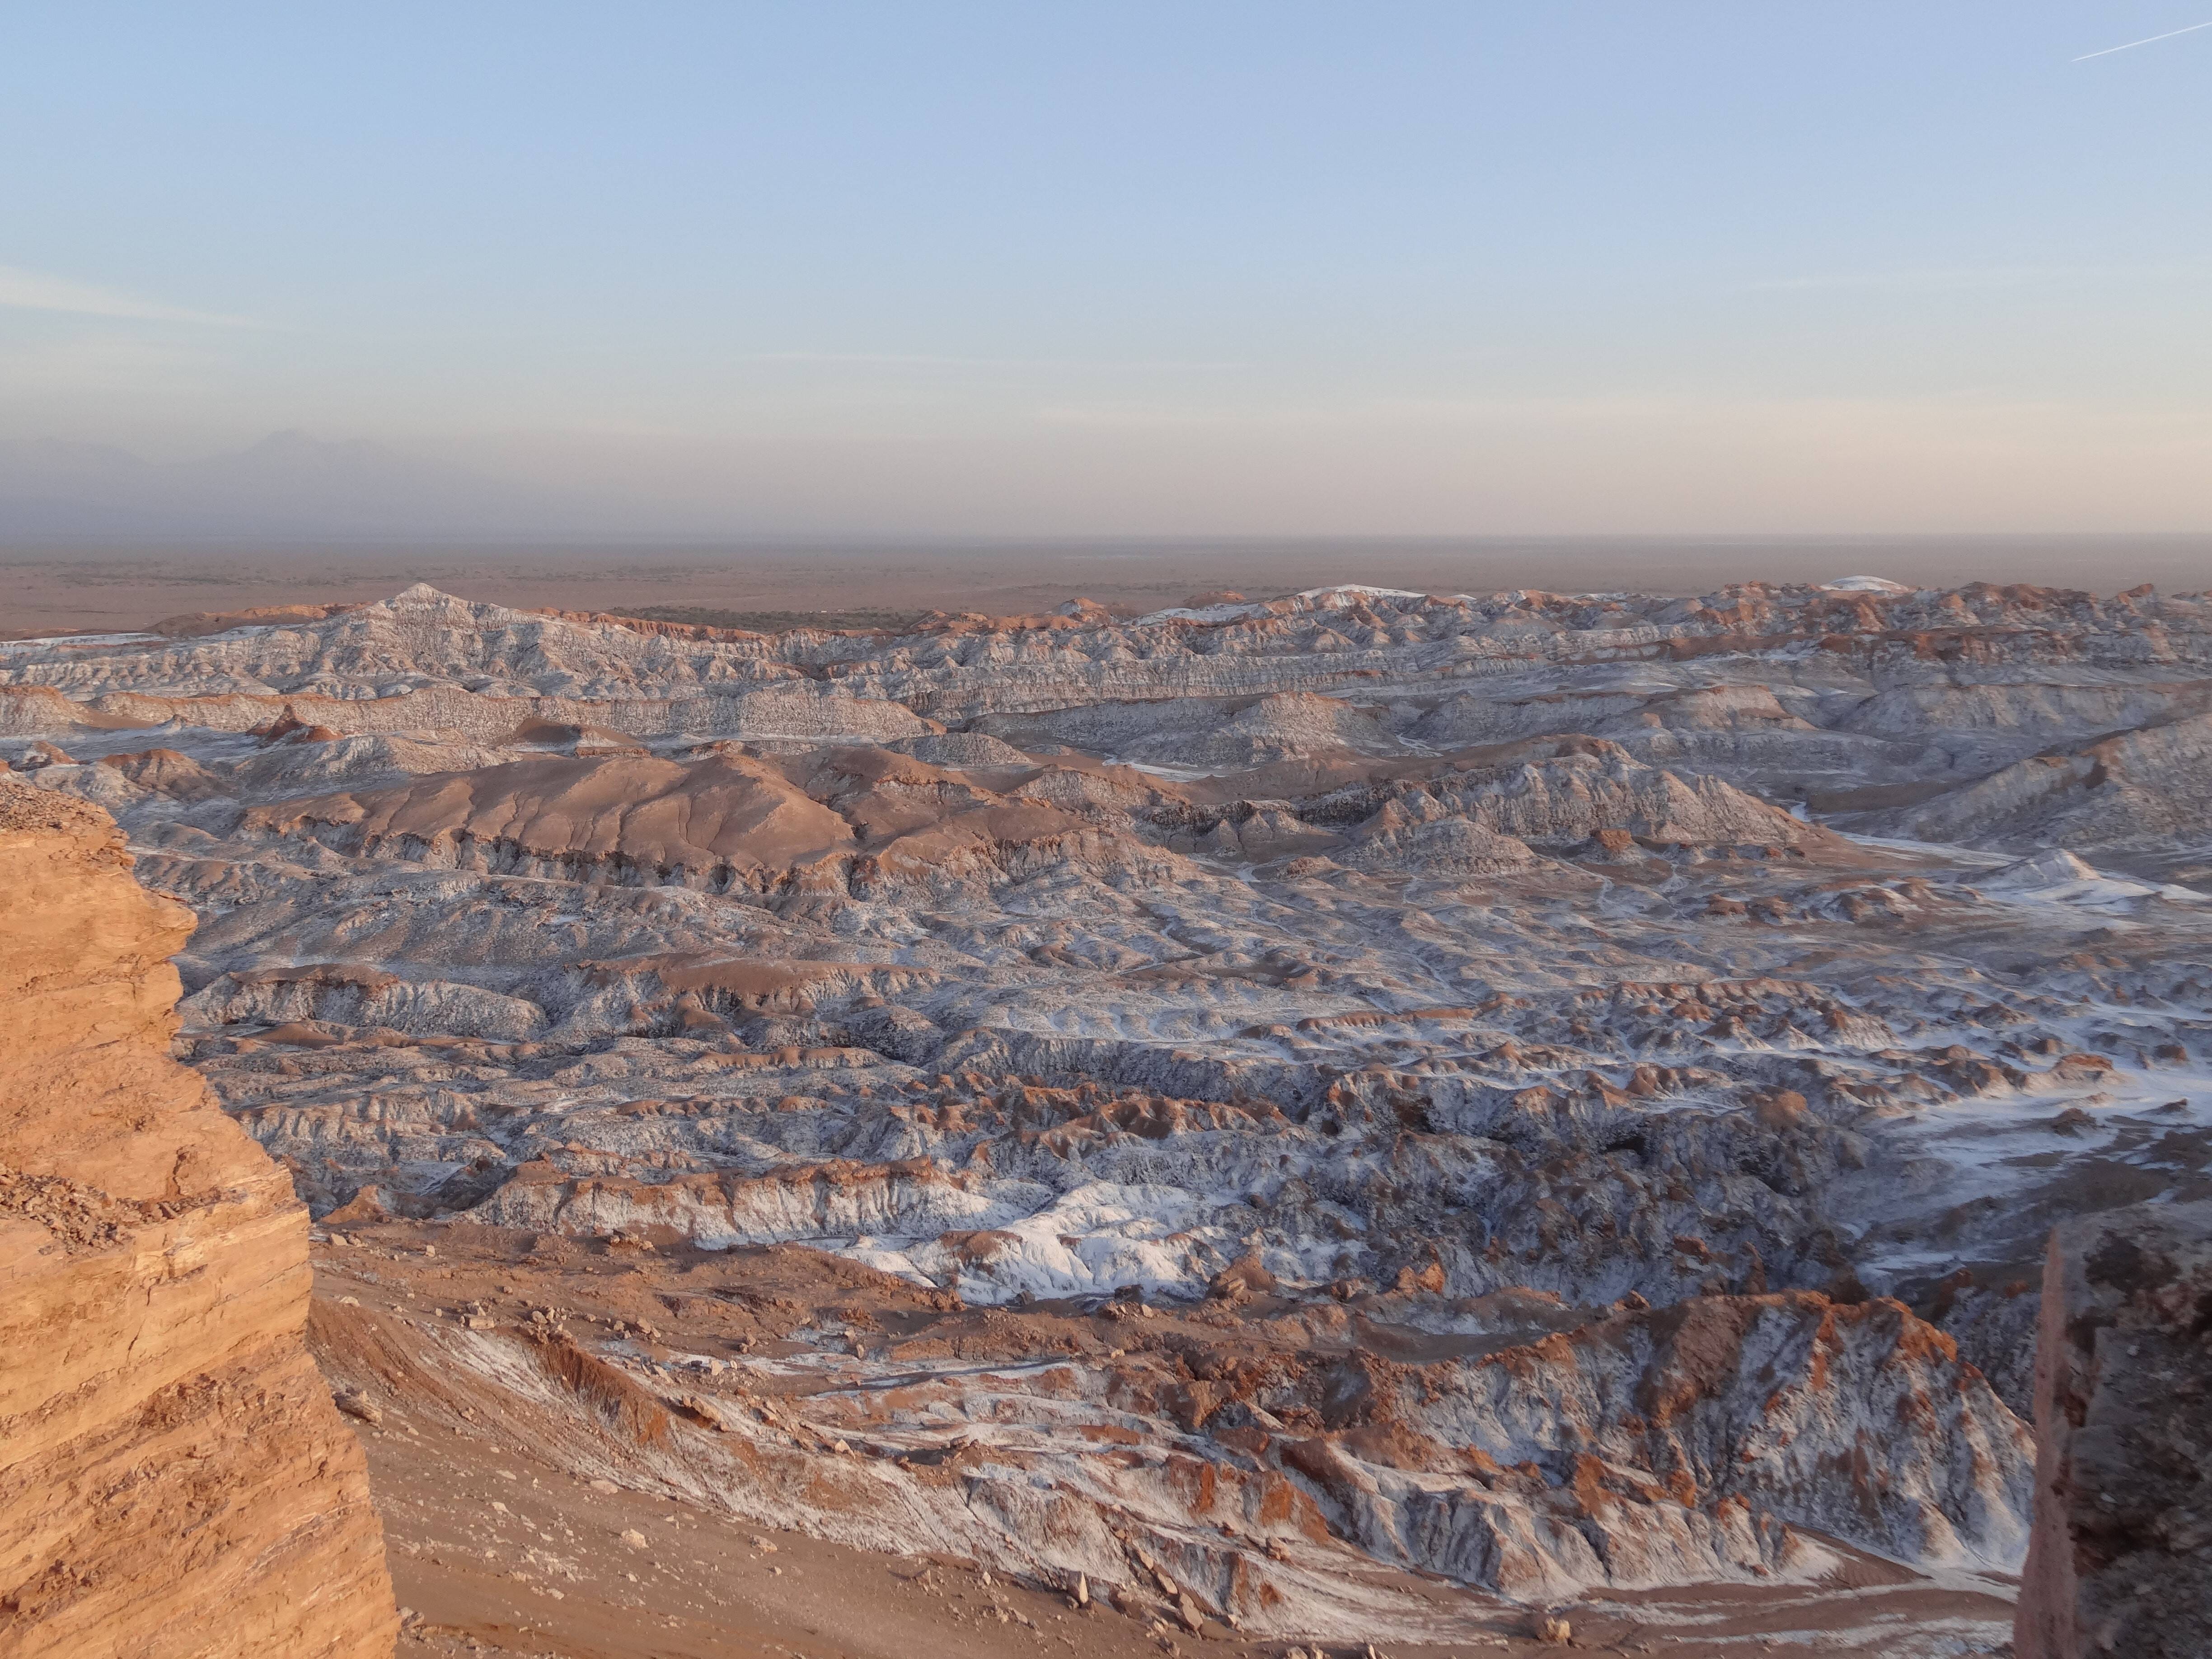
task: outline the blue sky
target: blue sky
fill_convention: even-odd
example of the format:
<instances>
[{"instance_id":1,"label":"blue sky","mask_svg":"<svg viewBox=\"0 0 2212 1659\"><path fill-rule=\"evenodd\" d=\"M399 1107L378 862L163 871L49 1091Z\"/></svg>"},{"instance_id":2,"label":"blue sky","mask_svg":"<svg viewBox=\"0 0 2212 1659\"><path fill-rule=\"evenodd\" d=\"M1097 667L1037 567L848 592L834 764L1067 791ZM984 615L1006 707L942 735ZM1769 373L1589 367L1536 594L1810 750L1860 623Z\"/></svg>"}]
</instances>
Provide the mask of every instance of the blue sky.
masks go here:
<instances>
[{"instance_id":1,"label":"blue sky","mask_svg":"<svg viewBox=\"0 0 2212 1659\"><path fill-rule=\"evenodd\" d=\"M11 7L0 89L0 437L67 436L184 458L289 428L380 441L513 477L587 485L730 530L1125 532L2205 529L2212 506L2212 28L2080 63L2080 54L2212 19L2212 3L1301 4Z\"/></svg>"}]
</instances>

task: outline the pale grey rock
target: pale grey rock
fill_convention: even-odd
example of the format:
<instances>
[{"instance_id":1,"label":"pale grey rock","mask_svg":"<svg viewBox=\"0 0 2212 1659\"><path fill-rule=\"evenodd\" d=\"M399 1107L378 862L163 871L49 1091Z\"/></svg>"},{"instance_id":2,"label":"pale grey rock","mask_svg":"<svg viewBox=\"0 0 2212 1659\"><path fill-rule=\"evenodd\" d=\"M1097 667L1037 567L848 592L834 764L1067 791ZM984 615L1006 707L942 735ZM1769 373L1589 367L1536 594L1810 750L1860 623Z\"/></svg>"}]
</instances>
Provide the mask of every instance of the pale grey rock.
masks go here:
<instances>
[{"instance_id":1,"label":"pale grey rock","mask_svg":"<svg viewBox=\"0 0 2212 1659\"><path fill-rule=\"evenodd\" d=\"M1390 1420L1440 1453L1362 1433L1348 1372L1236 1403L1284 1480L1368 1556L1516 1594L1826 1574L1837 1540L1934 1570L2016 1565L2028 1505L2021 1358L2044 1236L2057 1219L2141 1199L2212 1197L2212 906L2200 905L2212 617L2201 596L1745 586L1700 599L1328 591L1121 622L1095 606L1024 624L942 617L902 635L714 635L520 612L419 590L323 620L185 641L0 649L0 752L36 784L109 804L134 840L141 878L194 907L183 1045L321 1214L371 1188L385 1207L587 1237L665 1225L705 1244L809 1243L979 1305L1143 1292L1192 1306L1227 1274L1303 1312L1329 1354L1418 1352L1440 1389ZM1070 1487L1066 1571L1120 1571L1099 1515L1138 1498L1036 1452ZM978 1482L959 1527L1042 1525L1028 1474ZM1133 1418L1159 1449L1201 1431L1162 1396ZM1226 1607L1229 1558L1193 1556L1186 1583ZM1686 1371L1682 1342L1723 1334Z\"/></svg>"}]
</instances>

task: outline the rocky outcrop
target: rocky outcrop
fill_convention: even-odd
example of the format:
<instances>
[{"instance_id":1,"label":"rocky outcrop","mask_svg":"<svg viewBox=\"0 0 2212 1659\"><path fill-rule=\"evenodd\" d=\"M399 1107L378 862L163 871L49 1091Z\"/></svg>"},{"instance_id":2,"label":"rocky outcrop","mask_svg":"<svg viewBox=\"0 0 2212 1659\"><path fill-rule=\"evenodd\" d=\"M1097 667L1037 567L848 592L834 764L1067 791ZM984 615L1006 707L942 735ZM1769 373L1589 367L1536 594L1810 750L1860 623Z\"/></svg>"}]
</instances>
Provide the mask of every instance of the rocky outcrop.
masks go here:
<instances>
[{"instance_id":1,"label":"rocky outcrop","mask_svg":"<svg viewBox=\"0 0 2212 1659\"><path fill-rule=\"evenodd\" d=\"M167 960L191 931L191 913L140 889L112 820L89 805L0 781L0 1006L6 1008L5 1068L0 1071L0 1651L7 1659L269 1656L269 1659L379 1659L391 1651L398 1623L361 1448L342 1422L302 1341L310 1289L306 1216L283 1176L167 1053L179 979Z\"/></svg>"},{"instance_id":2,"label":"rocky outcrop","mask_svg":"<svg viewBox=\"0 0 2212 1659\"><path fill-rule=\"evenodd\" d=\"M1048 1489L1076 1542L1032 1564L1119 1583L1099 1515L1146 1516L1158 1558L1195 1513L1181 1471L1267 1468L1334 1543L1268 1608L1252 1547L1216 1528L1177 1583L1278 1632L1379 1633L1363 1583L1376 1562L1540 1597L1662 1585L1817 1583L1852 1549L1917 1568L2008 1572L2023 1553L2033 1489L2026 1361L2048 1229L2091 1206L2212 1197L2212 1017L2196 724L2212 704L2212 600L1977 587L1947 593L1864 586L1666 595L1407 594L1350 587L1121 619L1092 605L1048 618L940 617L872 634L711 632L517 612L415 589L384 604L185 639L15 645L0 654L0 752L31 787L112 811L154 884L203 918L179 963L191 1060L333 1229L437 1227L436 1304L460 1235L526 1240L547 1318L573 1302L568 1252L658 1256L674 1303L623 1310L693 1345L708 1311L690 1271L806 1245L969 1318L923 1351L823 1309L790 1322L852 1385L817 1464L880 1438L883 1391L929 1384L867 1483L898 1498L873 1543L958 1534L994 1565L1024 1563ZM753 1350L637 1352L628 1331L574 1324L576 1341L649 1387L747 1373ZM979 1382L967 1342L1018 1329L1081 1359L1072 1383ZM1014 1393L1030 1425L950 1470L935 1405L978 1425ZM2130 780L2156 847L2106 856L2129 816L2067 817ZM507 1246L453 1337L461 1365L520 1269ZM966 1482L1012 1447L1034 1462L993 1486L1006 1524L983 1526ZM1949 800L1966 848L1875 839ZM1364 1407L1352 1356L1400 1366L1395 1416ZM2013 813L2004 782L2079 766L2078 785ZM748 1445L665 1396L679 1441ZM1103 1394L1074 1440L1062 1387Z\"/></svg>"},{"instance_id":3,"label":"rocky outcrop","mask_svg":"<svg viewBox=\"0 0 2212 1659\"><path fill-rule=\"evenodd\" d=\"M249 814L248 827L268 833L295 833L314 827L339 830L364 848L394 847L439 863L495 860L503 866L550 872L608 866L658 873L675 868L722 869L738 884L754 884L827 856L852 842L851 826L759 762L717 755L690 767L643 757L574 757L548 756L464 773L420 777L398 788L313 799Z\"/></svg>"},{"instance_id":4,"label":"rocky outcrop","mask_svg":"<svg viewBox=\"0 0 2212 1659\"><path fill-rule=\"evenodd\" d=\"M2079 745L2039 753L1898 817L1899 828L1917 837L2017 846L2054 844L2154 850L2195 844L2212 797L2212 716L2198 715L2143 726Z\"/></svg>"},{"instance_id":5,"label":"rocky outcrop","mask_svg":"<svg viewBox=\"0 0 2212 1659\"><path fill-rule=\"evenodd\" d=\"M1891 1300L1844 1306L1813 1292L1691 1299L1656 1311L1626 1313L1496 1355L1432 1382L1413 1417L1437 1441L1480 1452L1479 1486L1458 1495L1472 1513L1452 1523L1519 1593L1564 1594L1581 1583L1638 1584L1726 1577L1759 1565L1787 1571L1797 1553L1779 1522L1812 1528L1902 1560L2013 1568L2025 1540L2033 1449L2028 1435L1949 1340ZM1515 1471L1545 1469L1528 1516L1516 1516Z\"/></svg>"},{"instance_id":6,"label":"rocky outcrop","mask_svg":"<svg viewBox=\"0 0 2212 1659\"><path fill-rule=\"evenodd\" d=\"M2064 1224L2053 1234L2046 1267L2036 1381L2039 1452L2034 1523L2014 1636L2018 1659L2069 1659L2101 1654L2177 1659L2212 1653L2212 1204L2145 1205Z\"/></svg>"}]
</instances>

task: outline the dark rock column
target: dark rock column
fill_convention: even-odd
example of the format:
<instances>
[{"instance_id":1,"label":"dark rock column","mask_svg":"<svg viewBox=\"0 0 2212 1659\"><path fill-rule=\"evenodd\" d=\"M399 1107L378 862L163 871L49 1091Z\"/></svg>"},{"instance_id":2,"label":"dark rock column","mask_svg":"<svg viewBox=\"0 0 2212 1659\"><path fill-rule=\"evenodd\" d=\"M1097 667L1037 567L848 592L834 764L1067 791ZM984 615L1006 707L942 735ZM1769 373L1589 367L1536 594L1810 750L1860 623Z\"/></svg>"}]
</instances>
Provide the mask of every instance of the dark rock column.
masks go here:
<instances>
[{"instance_id":1,"label":"dark rock column","mask_svg":"<svg viewBox=\"0 0 2212 1659\"><path fill-rule=\"evenodd\" d=\"M2039 1449L2036 1511L2014 1632L2017 1659L2066 1659L2112 1653L2133 1659L2201 1659L2212 1655L2212 1203L2141 1206L2065 1224L2053 1233L2045 1270L2035 1386Z\"/></svg>"}]
</instances>

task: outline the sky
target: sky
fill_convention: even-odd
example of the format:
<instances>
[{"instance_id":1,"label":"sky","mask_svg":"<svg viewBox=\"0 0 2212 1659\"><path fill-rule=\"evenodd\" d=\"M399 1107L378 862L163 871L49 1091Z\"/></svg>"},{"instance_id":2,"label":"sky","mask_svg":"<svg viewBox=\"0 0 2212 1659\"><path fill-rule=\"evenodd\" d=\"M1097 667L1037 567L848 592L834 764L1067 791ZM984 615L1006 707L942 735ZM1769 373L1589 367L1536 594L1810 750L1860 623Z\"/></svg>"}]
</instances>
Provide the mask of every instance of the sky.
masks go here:
<instances>
[{"instance_id":1,"label":"sky","mask_svg":"<svg viewBox=\"0 0 2212 1659\"><path fill-rule=\"evenodd\" d=\"M2203 531L2212 518L2212 28L2089 55L2212 19L2212 0L1420 3L1182 3L386 4L370 7L23 3L10 7L0 60L0 441L62 438L184 463L287 430L378 444L556 497L613 501L642 528L894 535Z\"/></svg>"}]
</instances>

